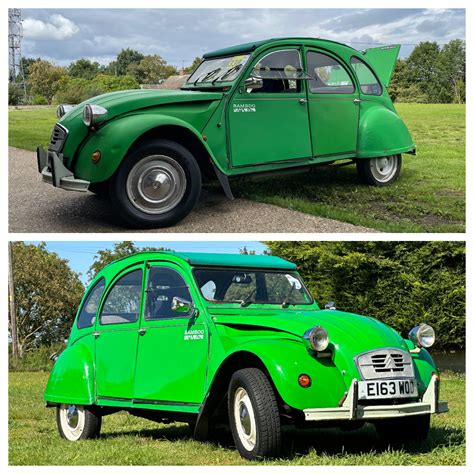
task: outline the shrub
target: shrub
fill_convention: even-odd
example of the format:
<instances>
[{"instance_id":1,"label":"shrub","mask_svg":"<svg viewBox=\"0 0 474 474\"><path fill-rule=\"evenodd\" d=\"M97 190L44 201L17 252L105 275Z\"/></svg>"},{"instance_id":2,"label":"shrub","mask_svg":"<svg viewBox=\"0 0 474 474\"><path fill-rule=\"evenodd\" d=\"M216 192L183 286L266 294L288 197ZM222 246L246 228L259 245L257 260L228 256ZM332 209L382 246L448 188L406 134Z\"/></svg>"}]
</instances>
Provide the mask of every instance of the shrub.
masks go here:
<instances>
[{"instance_id":1,"label":"shrub","mask_svg":"<svg viewBox=\"0 0 474 474\"><path fill-rule=\"evenodd\" d=\"M18 105L22 103L23 93L23 92L19 85L14 83L9 83L8 96L8 101L9 105Z\"/></svg>"},{"instance_id":2,"label":"shrub","mask_svg":"<svg viewBox=\"0 0 474 474\"><path fill-rule=\"evenodd\" d=\"M44 96L40 95L37 95L33 97L32 101L32 105L48 105L48 101Z\"/></svg>"}]
</instances>

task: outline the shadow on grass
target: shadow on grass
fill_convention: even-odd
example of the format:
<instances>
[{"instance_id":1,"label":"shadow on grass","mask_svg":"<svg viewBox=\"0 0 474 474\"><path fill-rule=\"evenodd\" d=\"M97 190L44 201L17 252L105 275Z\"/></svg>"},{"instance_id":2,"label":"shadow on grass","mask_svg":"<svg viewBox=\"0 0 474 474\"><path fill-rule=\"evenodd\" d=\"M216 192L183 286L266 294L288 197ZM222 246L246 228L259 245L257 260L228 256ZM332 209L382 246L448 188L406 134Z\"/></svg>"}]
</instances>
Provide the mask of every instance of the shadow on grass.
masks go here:
<instances>
[{"instance_id":1,"label":"shadow on grass","mask_svg":"<svg viewBox=\"0 0 474 474\"><path fill-rule=\"evenodd\" d=\"M323 454L333 456L342 455L370 455L386 453L388 451L401 451L412 454L421 454L428 453L438 448L465 444L465 434L462 429L450 427L432 427L428 439L424 442L413 442L400 446L392 447L378 438L374 429L371 425L367 425L363 428L349 432L345 432L338 429L296 429L288 426L283 429L282 458L289 460L306 455L314 451L317 455ZM155 429L135 430L105 434L100 437L107 438L130 436L147 437L156 440L180 441L192 440L192 431L187 425L170 425ZM211 435L210 444L225 449L236 449L230 430L220 430Z\"/></svg>"}]
</instances>

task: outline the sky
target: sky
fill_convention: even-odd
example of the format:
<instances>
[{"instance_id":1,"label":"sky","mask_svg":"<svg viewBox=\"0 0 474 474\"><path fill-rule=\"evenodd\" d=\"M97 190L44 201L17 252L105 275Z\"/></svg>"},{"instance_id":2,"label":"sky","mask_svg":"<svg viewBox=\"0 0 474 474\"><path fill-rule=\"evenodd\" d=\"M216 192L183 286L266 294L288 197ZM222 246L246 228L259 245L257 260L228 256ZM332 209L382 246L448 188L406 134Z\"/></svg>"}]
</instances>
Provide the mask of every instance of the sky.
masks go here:
<instances>
[{"instance_id":1,"label":"sky","mask_svg":"<svg viewBox=\"0 0 474 474\"><path fill-rule=\"evenodd\" d=\"M202 56L205 52L236 44L274 37L291 36L320 37L347 43L357 49L364 49L373 45L402 43L401 57L406 57L419 41L433 41L444 44L452 39L465 39L465 9L93 9L22 9L24 37L22 46L24 57L41 57L59 65L64 65L83 57L106 64L113 60L121 49L129 47L149 55L157 54L178 68L191 63L196 56Z\"/></svg>"},{"instance_id":2,"label":"sky","mask_svg":"<svg viewBox=\"0 0 474 474\"><path fill-rule=\"evenodd\" d=\"M72 270L80 274L81 280L85 285L88 281L87 271L93 262L98 250L112 249L115 243L119 243L119 241L47 241L46 246L47 250L53 252L57 253L59 257L68 260ZM239 253L241 249L245 247L249 250L254 250L259 254L263 252L267 247L260 242L253 241L166 241L135 241L136 246L140 248L145 247L156 247L167 248L178 251L199 252L232 253ZM39 241L29 241L25 243L38 245Z\"/></svg>"}]
</instances>

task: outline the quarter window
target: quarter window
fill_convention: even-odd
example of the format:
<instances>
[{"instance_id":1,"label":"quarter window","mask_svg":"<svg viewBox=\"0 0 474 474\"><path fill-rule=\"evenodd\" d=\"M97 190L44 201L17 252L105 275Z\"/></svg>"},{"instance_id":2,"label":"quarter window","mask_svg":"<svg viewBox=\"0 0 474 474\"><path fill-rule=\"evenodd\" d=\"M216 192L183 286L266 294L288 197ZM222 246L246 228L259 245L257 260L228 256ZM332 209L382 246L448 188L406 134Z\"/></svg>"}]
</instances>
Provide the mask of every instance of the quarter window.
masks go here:
<instances>
[{"instance_id":1,"label":"quarter window","mask_svg":"<svg viewBox=\"0 0 474 474\"><path fill-rule=\"evenodd\" d=\"M352 80L345 68L335 59L322 53L308 52L307 54L308 74L313 77L309 81L309 87L311 92L321 94L349 94L354 92L355 88Z\"/></svg>"},{"instance_id":2,"label":"quarter window","mask_svg":"<svg viewBox=\"0 0 474 474\"><path fill-rule=\"evenodd\" d=\"M143 273L141 269L137 269L120 278L114 285L106 297L105 301L102 308L100 319L101 324L105 325L110 324L114 324L129 323L137 321L139 316L142 287L142 279Z\"/></svg>"},{"instance_id":3,"label":"quarter window","mask_svg":"<svg viewBox=\"0 0 474 474\"><path fill-rule=\"evenodd\" d=\"M362 61L355 57L351 57L351 64L356 74L359 81L362 93L368 95L377 95L377 96L382 94L382 87L378 80L374 74L368 66Z\"/></svg>"},{"instance_id":4,"label":"quarter window","mask_svg":"<svg viewBox=\"0 0 474 474\"><path fill-rule=\"evenodd\" d=\"M262 79L263 83L263 87L250 91L253 93L280 93L301 92L301 80L305 77L301 62L300 53L296 50L290 49L269 53L258 61L254 66L251 75Z\"/></svg>"},{"instance_id":5,"label":"quarter window","mask_svg":"<svg viewBox=\"0 0 474 474\"><path fill-rule=\"evenodd\" d=\"M172 318L189 316L189 313L185 313L177 312L172 309L173 298L177 297L184 300L191 302L192 300L187 284L178 272L168 267L157 266L152 268L149 272L147 290L147 298L145 316L146 320L168 319Z\"/></svg>"},{"instance_id":6,"label":"quarter window","mask_svg":"<svg viewBox=\"0 0 474 474\"><path fill-rule=\"evenodd\" d=\"M77 322L77 327L80 329L92 326L94 323L99 304L105 288L105 281L102 277L95 285L90 291L81 309Z\"/></svg>"}]
</instances>

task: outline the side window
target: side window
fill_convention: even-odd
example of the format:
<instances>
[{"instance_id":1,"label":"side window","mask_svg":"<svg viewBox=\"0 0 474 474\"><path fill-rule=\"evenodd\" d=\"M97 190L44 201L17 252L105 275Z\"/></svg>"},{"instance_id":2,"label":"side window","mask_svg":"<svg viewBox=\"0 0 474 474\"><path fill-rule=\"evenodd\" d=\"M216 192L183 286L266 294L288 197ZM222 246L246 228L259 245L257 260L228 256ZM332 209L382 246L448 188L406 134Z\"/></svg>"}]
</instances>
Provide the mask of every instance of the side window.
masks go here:
<instances>
[{"instance_id":1,"label":"side window","mask_svg":"<svg viewBox=\"0 0 474 474\"><path fill-rule=\"evenodd\" d=\"M82 307L79 315L77 321L77 327L80 329L92 326L94 323L99 304L105 288L105 281L102 277L95 285L90 291Z\"/></svg>"},{"instance_id":2,"label":"side window","mask_svg":"<svg viewBox=\"0 0 474 474\"><path fill-rule=\"evenodd\" d=\"M350 76L343 66L339 62L333 58L324 54L311 51L307 53L307 61L308 73L313 77L309 82L309 88L312 93L325 94L349 94L354 92L355 88Z\"/></svg>"},{"instance_id":3,"label":"side window","mask_svg":"<svg viewBox=\"0 0 474 474\"><path fill-rule=\"evenodd\" d=\"M299 51L295 50L283 50L267 54L254 65L251 75L262 79L264 87L251 90L252 93L280 93L301 92L301 79L304 75L301 62Z\"/></svg>"},{"instance_id":4,"label":"side window","mask_svg":"<svg viewBox=\"0 0 474 474\"><path fill-rule=\"evenodd\" d=\"M145 316L145 320L167 319L172 318L189 316L189 313L178 313L172 309L172 303L174 296L188 301L192 303L192 299L187 284L179 273L171 268L160 266L150 268L147 287L147 298Z\"/></svg>"},{"instance_id":5,"label":"side window","mask_svg":"<svg viewBox=\"0 0 474 474\"><path fill-rule=\"evenodd\" d=\"M142 279L143 273L141 269L138 269L126 274L117 281L107 295L103 305L100 317L100 323L104 325L111 324L117 324L134 322L138 320L140 309L140 305L142 289Z\"/></svg>"},{"instance_id":6,"label":"side window","mask_svg":"<svg viewBox=\"0 0 474 474\"><path fill-rule=\"evenodd\" d=\"M351 57L351 64L356 74L360 84L362 93L368 95L377 95L377 96L382 94L382 87L376 77L367 65L359 59L355 57Z\"/></svg>"}]
</instances>

